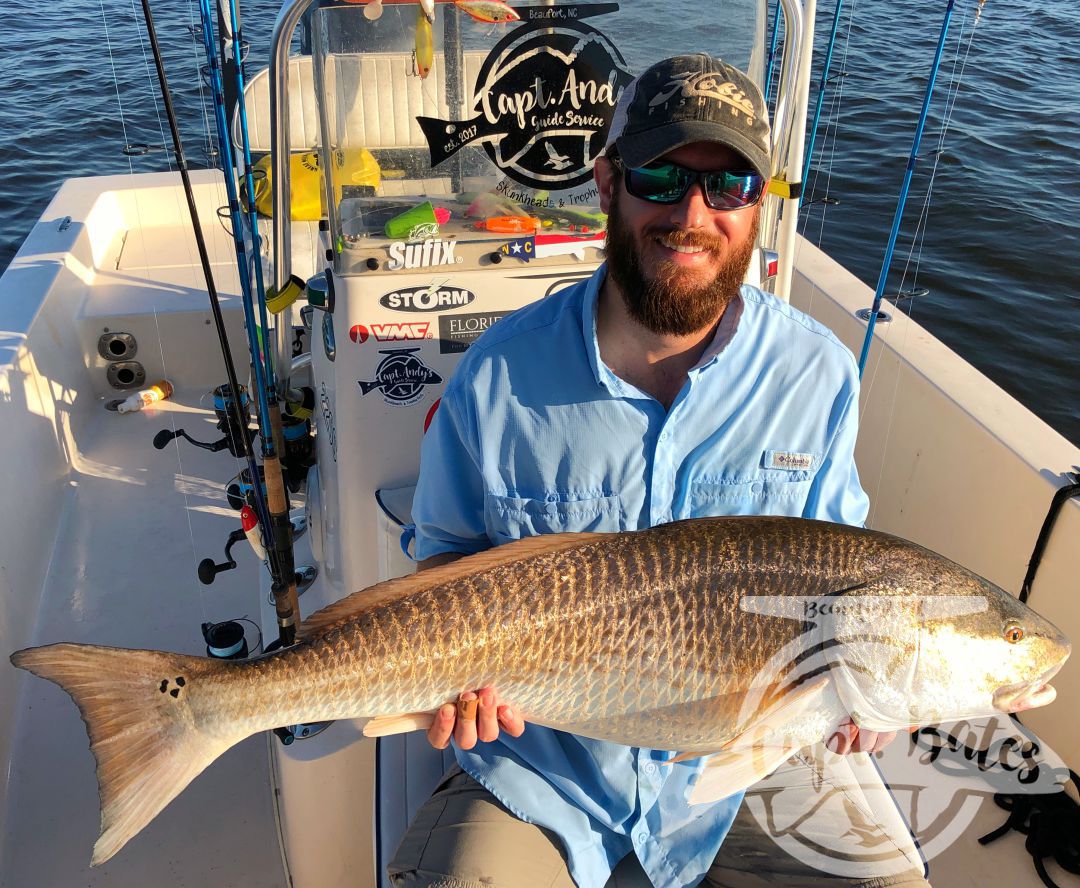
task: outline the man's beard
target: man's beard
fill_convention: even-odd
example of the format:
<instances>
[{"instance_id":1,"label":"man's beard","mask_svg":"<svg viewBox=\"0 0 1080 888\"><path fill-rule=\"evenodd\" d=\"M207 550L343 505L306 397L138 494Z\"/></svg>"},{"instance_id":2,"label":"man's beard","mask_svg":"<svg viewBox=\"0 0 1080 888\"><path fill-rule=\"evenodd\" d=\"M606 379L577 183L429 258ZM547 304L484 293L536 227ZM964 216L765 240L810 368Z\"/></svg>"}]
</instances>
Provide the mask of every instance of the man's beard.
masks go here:
<instances>
[{"instance_id":1,"label":"man's beard","mask_svg":"<svg viewBox=\"0 0 1080 888\"><path fill-rule=\"evenodd\" d=\"M613 193L607 223L606 253L608 272L617 286L632 318L648 330L660 335L688 335L702 330L715 323L731 300L737 295L751 261L759 226L759 210L755 208L752 226L744 243L732 246L732 251L711 280L699 284L692 279L700 274L661 260L652 270L652 278L645 275L632 233L626 225L620 211L621 194L617 185ZM699 246L716 253L720 246L717 241L702 234L671 228L653 229L642 231L642 238L664 237L672 243L683 246Z\"/></svg>"}]
</instances>

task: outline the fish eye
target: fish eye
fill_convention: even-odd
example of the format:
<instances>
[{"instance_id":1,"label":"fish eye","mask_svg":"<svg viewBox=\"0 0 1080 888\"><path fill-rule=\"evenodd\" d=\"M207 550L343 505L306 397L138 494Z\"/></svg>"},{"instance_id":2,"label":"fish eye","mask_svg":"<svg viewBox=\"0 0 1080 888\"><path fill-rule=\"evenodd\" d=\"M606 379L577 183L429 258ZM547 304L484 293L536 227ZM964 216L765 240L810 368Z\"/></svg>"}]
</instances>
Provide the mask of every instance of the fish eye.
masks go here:
<instances>
[{"instance_id":1,"label":"fish eye","mask_svg":"<svg viewBox=\"0 0 1080 888\"><path fill-rule=\"evenodd\" d=\"M1011 644L1015 644L1021 641L1024 636L1024 629L1019 625L1014 623L1010 623L1005 625L1003 632L1004 639Z\"/></svg>"}]
</instances>

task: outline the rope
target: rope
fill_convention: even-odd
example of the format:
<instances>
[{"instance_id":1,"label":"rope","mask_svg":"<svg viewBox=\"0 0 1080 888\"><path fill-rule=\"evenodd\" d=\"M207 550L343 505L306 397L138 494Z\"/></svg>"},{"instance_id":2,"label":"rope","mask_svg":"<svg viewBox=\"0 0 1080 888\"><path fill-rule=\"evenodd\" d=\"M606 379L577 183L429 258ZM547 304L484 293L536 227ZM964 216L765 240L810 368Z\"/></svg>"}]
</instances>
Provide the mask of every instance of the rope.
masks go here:
<instances>
[{"instance_id":1,"label":"rope","mask_svg":"<svg viewBox=\"0 0 1080 888\"><path fill-rule=\"evenodd\" d=\"M1059 888L1046 871L1045 860L1051 859L1066 872L1080 876L1080 805L1063 789L1056 792L1044 794L995 794L993 798L997 806L1010 813L1004 824L978 839L979 843L985 846L1014 830L1026 836L1025 848L1032 856L1036 871L1046 888ZM1080 791L1080 777L1070 769L1069 781Z\"/></svg>"}]
</instances>

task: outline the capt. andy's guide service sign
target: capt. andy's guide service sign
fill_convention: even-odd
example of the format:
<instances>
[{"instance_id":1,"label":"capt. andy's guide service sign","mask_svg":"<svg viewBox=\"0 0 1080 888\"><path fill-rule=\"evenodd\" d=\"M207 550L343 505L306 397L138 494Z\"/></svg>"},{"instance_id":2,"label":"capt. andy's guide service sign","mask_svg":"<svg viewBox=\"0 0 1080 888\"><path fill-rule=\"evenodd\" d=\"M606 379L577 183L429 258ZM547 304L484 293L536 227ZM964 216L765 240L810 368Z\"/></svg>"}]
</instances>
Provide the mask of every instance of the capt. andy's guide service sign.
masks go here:
<instances>
[{"instance_id":1,"label":"capt. andy's guide service sign","mask_svg":"<svg viewBox=\"0 0 1080 888\"><path fill-rule=\"evenodd\" d=\"M604 34L579 19L618 10L617 3L522 8L523 22L495 45L482 64L473 92L474 117L459 122L419 116L417 120L429 144L432 168L467 146L480 144L492 162L512 180L533 189L560 191L575 188L591 179L593 159L603 150L618 98L632 77L620 52Z\"/></svg>"}]
</instances>

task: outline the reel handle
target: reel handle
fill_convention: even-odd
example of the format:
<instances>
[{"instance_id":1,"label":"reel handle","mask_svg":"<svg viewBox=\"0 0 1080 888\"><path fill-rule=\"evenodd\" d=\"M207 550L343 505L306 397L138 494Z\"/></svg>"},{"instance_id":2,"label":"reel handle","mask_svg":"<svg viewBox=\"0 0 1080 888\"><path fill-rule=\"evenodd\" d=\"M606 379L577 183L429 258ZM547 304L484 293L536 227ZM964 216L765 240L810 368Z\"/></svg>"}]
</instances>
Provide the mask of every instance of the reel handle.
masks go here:
<instances>
[{"instance_id":1,"label":"reel handle","mask_svg":"<svg viewBox=\"0 0 1080 888\"><path fill-rule=\"evenodd\" d=\"M230 551L238 542L246 540L245 531L241 528L230 532L225 548L225 561L221 563L215 563L213 558L205 558L199 564L197 570L199 579L205 586L213 583L219 573L237 568L237 564Z\"/></svg>"}]
</instances>

